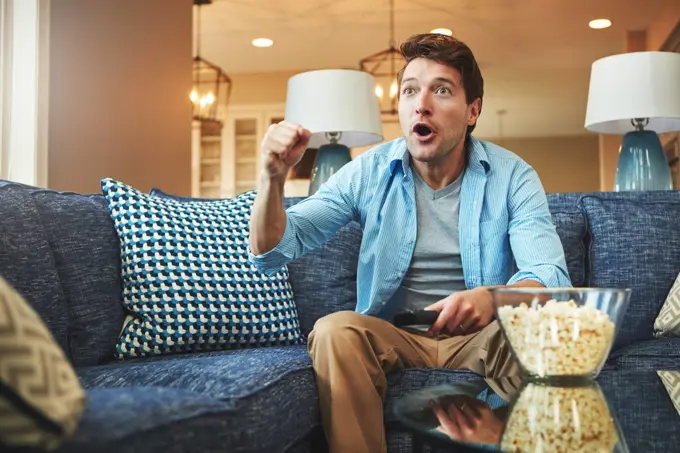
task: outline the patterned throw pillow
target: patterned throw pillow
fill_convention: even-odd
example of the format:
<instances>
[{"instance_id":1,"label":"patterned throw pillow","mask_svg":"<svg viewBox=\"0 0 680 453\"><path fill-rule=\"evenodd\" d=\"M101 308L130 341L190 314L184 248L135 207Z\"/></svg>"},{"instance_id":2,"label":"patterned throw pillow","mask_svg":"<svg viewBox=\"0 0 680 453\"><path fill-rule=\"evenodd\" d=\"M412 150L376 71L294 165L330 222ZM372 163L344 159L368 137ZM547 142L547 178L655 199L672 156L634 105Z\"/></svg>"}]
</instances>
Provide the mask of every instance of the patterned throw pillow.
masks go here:
<instances>
[{"instance_id":1,"label":"patterned throw pillow","mask_svg":"<svg viewBox=\"0 0 680 453\"><path fill-rule=\"evenodd\" d=\"M249 218L256 192L247 192L234 198L209 202L184 202L148 195L117 181L108 178L102 180L102 190L109 203L109 209L121 243L121 268L123 284L123 303L132 315L123 328L117 349L117 358L262 346L301 344L305 341L301 335L295 304L286 266L271 275L260 274L248 261Z\"/></svg>"},{"instance_id":2,"label":"patterned throw pillow","mask_svg":"<svg viewBox=\"0 0 680 453\"><path fill-rule=\"evenodd\" d=\"M676 337L680 337L680 274L679 274L665 301L654 324L655 336Z\"/></svg>"},{"instance_id":3,"label":"patterned throw pillow","mask_svg":"<svg viewBox=\"0 0 680 453\"><path fill-rule=\"evenodd\" d=\"M680 415L680 371L656 371L661 380L673 404L679 415Z\"/></svg>"},{"instance_id":4,"label":"patterned throw pillow","mask_svg":"<svg viewBox=\"0 0 680 453\"><path fill-rule=\"evenodd\" d=\"M85 405L85 393L67 357L39 316L27 302L0 276L0 451L7 449L53 449L74 433Z\"/></svg>"}]
</instances>

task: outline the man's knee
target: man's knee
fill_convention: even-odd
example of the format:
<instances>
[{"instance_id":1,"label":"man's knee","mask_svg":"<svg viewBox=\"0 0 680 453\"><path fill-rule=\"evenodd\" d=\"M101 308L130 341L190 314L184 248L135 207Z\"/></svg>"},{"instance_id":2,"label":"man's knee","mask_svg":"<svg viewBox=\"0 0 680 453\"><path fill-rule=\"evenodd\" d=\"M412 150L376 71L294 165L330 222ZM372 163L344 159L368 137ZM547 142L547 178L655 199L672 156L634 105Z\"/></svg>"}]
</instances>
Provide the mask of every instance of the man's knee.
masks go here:
<instances>
[{"instance_id":1,"label":"man's knee","mask_svg":"<svg viewBox=\"0 0 680 453\"><path fill-rule=\"evenodd\" d=\"M317 320L312 331L309 336L308 343L310 351L316 344L325 343L342 344L346 346L350 344L362 343L366 332L372 329L376 323L382 322L379 319L353 311L338 311L323 317Z\"/></svg>"},{"instance_id":2,"label":"man's knee","mask_svg":"<svg viewBox=\"0 0 680 453\"><path fill-rule=\"evenodd\" d=\"M365 324L365 319L366 315L363 315L354 311L338 311L318 319L315 324L310 336L312 339L322 337L341 335L348 330L361 325Z\"/></svg>"}]
</instances>

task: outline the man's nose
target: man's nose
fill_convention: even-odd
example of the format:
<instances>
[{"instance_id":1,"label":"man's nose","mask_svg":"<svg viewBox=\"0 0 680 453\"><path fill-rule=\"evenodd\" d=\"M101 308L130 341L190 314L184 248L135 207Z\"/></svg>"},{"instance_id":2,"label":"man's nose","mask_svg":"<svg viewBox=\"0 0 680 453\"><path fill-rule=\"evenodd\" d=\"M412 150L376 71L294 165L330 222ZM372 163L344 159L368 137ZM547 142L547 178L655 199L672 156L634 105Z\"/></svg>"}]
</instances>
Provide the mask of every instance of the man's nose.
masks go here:
<instances>
[{"instance_id":1,"label":"man's nose","mask_svg":"<svg viewBox=\"0 0 680 453\"><path fill-rule=\"evenodd\" d=\"M432 114L432 110L428 92L424 90L420 95L417 100L416 105L416 113L421 116L428 116Z\"/></svg>"}]
</instances>

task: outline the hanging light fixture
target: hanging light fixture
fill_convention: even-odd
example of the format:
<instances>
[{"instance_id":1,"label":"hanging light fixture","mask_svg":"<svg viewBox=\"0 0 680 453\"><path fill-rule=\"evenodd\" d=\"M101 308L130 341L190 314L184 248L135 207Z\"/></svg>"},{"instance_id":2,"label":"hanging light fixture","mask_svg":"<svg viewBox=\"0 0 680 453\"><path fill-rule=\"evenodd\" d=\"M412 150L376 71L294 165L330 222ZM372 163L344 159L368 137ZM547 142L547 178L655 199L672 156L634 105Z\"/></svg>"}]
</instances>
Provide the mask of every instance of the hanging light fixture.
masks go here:
<instances>
[{"instance_id":1,"label":"hanging light fixture","mask_svg":"<svg viewBox=\"0 0 680 453\"><path fill-rule=\"evenodd\" d=\"M404 62L404 58L396 46L395 36L394 13L394 0L390 0L390 39L388 48L384 50L360 60L360 69L373 75L376 79L377 83L375 89L375 93L380 102L381 113L393 115L397 113L397 100L398 90L397 75Z\"/></svg>"},{"instance_id":2,"label":"hanging light fixture","mask_svg":"<svg viewBox=\"0 0 680 453\"><path fill-rule=\"evenodd\" d=\"M196 21L196 51L193 60L192 74L193 74L192 88L190 99L193 105L193 119L203 121L210 121L224 124L231 91L232 82L229 76L218 66L202 58L200 54L201 22L201 5L212 4L212 0L193 0L197 8Z\"/></svg>"}]
</instances>

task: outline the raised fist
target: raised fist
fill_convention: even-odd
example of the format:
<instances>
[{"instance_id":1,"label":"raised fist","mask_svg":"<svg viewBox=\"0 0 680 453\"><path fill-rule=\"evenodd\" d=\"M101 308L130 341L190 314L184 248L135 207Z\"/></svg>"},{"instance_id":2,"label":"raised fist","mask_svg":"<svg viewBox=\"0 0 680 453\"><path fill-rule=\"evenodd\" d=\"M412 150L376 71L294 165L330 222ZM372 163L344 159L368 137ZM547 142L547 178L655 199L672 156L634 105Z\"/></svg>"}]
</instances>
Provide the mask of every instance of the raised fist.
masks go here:
<instances>
[{"instance_id":1,"label":"raised fist","mask_svg":"<svg viewBox=\"0 0 680 453\"><path fill-rule=\"evenodd\" d=\"M298 124L283 121L269 126L261 145L261 151L264 170L270 178L285 178L289 170L300 161L309 143L311 133Z\"/></svg>"}]
</instances>

